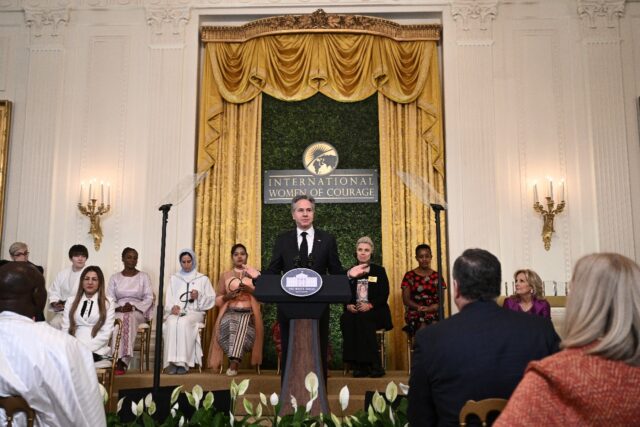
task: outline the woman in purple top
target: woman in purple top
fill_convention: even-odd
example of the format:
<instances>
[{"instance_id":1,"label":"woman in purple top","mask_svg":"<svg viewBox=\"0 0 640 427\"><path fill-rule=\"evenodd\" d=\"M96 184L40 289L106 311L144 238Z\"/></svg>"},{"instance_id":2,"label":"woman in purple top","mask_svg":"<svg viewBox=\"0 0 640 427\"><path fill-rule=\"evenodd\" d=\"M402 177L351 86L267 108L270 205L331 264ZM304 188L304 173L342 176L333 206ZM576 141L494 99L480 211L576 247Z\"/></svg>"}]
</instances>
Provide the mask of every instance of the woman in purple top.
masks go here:
<instances>
[{"instance_id":1,"label":"woman in purple top","mask_svg":"<svg viewBox=\"0 0 640 427\"><path fill-rule=\"evenodd\" d=\"M543 292L543 288L542 281L538 274L531 270L526 269L522 269L515 272L514 276L515 282L515 294L505 299L503 307L513 311L523 312L551 319L550 307L549 302L542 298Z\"/></svg>"}]
</instances>

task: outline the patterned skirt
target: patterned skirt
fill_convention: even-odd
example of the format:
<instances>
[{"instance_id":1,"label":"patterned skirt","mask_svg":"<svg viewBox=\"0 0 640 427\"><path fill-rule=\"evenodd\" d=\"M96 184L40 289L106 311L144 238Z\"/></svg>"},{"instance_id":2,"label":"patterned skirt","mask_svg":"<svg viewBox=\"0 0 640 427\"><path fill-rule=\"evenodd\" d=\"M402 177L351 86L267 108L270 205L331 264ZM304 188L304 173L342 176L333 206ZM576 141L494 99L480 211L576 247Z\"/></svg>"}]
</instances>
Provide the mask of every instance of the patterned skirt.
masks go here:
<instances>
[{"instance_id":1,"label":"patterned skirt","mask_svg":"<svg viewBox=\"0 0 640 427\"><path fill-rule=\"evenodd\" d=\"M220 330L218 336L218 343L228 357L236 359L241 359L243 354L252 350L255 339L256 332L252 313L250 308L239 308L229 307L225 312L220 322Z\"/></svg>"}]
</instances>

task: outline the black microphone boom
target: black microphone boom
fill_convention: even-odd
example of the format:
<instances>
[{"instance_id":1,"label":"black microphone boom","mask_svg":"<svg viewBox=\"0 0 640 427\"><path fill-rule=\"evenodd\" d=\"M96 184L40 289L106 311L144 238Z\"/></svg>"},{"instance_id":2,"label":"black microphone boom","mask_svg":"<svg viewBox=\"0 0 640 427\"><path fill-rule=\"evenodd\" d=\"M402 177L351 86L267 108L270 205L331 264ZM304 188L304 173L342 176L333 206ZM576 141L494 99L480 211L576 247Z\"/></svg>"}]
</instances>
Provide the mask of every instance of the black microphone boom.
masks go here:
<instances>
[{"instance_id":1,"label":"black microphone boom","mask_svg":"<svg viewBox=\"0 0 640 427\"><path fill-rule=\"evenodd\" d=\"M435 214L436 238L437 267L438 274L437 291L438 291L439 303L438 313L440 321L444 320L444 302L443 295L444 297L442 282L442 259L441 238L440 215L441 211L445 210L445 206L435 203L429 204L433 210Z\"/></svg>"},{"instance_id":2,"label":"black microphone boom","mask_svg":"<svg viewBox=\"0 0 640 427\"><path fill-rule=\"evenodd\" d=\"M162 335L164 302L164 277L165 261L166 239L166 233L168 218L168 214L173 204L166 204L159 207L159 210L162 211L162 223L161 246L160 263L159 282L158 297L157 299L158 303L156 315L156 327L155 352L154 365L153 388L153 395L157 396L159 392L161 365L161 355Z\"/></svg>"}]
</instances>

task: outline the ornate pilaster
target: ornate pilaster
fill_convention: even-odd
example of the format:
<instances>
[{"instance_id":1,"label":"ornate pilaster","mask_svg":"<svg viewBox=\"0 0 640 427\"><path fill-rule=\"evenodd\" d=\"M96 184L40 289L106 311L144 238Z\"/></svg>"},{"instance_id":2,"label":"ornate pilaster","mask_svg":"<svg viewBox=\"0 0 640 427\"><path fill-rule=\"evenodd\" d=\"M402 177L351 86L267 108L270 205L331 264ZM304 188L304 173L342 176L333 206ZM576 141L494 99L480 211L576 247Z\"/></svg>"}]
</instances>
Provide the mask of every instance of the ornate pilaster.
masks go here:
<instances>
[{"instance_id":1,"label":"ornate pilaster","mask_svg":"<svg viewBox=\"0 0 640 427\"><path fill-rule=\"evenodd\" d=\"M25 7L24 11L25 15L25 25L30 28L31 34L31 44L63 44L63 32L69 20L69 11L68 7L58 8L31 8Z\"/></svg>"},{"instance_id":2,"label":"ornate pilaster","mask_svg":"<svg viewBox=\"0 0 640 427\"><path fill-rule=\"evenodd\" d=\"M190 19L190 7L150 7L146 7L146 19L150 29L150 43L155 47L183 45L184 41L184 30Z\"/></svg>"},{"instance_id":3,"label":"ornate pilaster","mask_svg":"<svg viewBox=\"0 0 640 427\"><path fill-rule=\"evenodd\" d=\"M451 2L451 13L454 19L458 24L458 29L469 33L467 37L471 35L475 37L481 36L486 37L491 37L492 22L496 18L498 1L494 0L457 0Z\"/></svg>"},{"instance_id":4,"label":"ornate pilaster","mask_svg":"<svg viewBox=\"0 0 640 427\"><path fill-rule=\"evenodd\" d=\"M632 258L635 257L633 234L633 218L630 184L630 169L625 117L626 117L623 81L623 62L619 29L619 20L624 14L624 0L577 0L577 12L582 22L582 51L585 69L585 89L588 94L588 123L594 162L594 181L600 250L620 252Z\"/></svg>"}]
</instances>

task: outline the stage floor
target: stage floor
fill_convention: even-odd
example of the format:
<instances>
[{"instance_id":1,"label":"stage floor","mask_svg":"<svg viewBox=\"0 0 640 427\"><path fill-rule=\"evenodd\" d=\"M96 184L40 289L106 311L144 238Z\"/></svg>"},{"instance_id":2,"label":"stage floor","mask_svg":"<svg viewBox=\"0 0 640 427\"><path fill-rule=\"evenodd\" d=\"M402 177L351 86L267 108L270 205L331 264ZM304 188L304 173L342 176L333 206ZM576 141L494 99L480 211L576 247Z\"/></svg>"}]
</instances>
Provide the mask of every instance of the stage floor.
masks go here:
<instances>
[{"instance_id":1,"label":"stage floor","mask_svg":"<svg viewBox=\"0 0 640 427\"><path fill-rule=\"evenodd\" d=\"M187 375L171 375L161 374L160 386L174 386L183 385L188 392L196 384L200 385L205 391L229 389L232 379L238 383L246 378L251 380L245 397L255 405L259 402L259 393L261 392L268 396L275 392L280 396L280 377L276 375L275 370L263 370L259 376L254 370L241 370L236 377L230 377L211 370L203 370L201 374L197 369L192 369ZM330 408L332 412L341 413L338 398L339 393L343 386L348 386L350 396L349 405L345 413L352 414L364 408L364 398L366 391L375 391L384 392L389 382L408 384L408 375L406 371L388 371L383 378L353 378L349 372L346 376L342 371L330 371L327 386ZM117 396L120 389L151 387L153 383L153 377L151 372L140 373L134 370L122 376L116 376L113 385L114 396L110 401L110 408L114 410L118 400ZM243 414L243 406L240 401L236 406L237 415Z\"/></svg>"}]
</instances>

